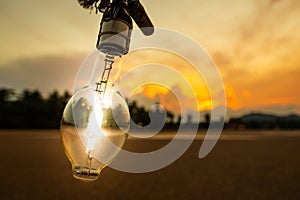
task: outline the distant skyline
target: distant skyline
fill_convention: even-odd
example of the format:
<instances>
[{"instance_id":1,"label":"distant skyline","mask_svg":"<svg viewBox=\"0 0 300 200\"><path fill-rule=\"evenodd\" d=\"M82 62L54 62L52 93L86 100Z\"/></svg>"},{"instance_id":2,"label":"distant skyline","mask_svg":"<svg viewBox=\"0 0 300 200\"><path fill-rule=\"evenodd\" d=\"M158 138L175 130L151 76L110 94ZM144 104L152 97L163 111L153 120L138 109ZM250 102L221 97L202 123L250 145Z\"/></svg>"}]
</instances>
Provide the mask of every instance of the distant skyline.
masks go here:
<instances>
[{"instance_id":1,"label":"distant skyline","mask_svg":"<svg viewBox=\"0 0 300 200\"><path fill-rule=\"evenodd\" d=\"M158 27L172 29L191 37L204 47L214 60L220 71L226 88L227 100L227 106L232 110L257 110L277 113L300 113L300 90L298 90L300 69L300 1L294 0L213 0L209 1L199 0L176 1L168 0L161 1L149 0L141 0L154 23ZM84 59L95 46L101 15L97 15L81 8L76 0L46 0L42 1L32 0L0 1L0 23L1 29L0 36L1 40L0 51L0 86L14 88L19 91L25 88L32 89L36 88L47 94L54 89L71 91L77 70ZM150 86L137 91L140 99L156 99L155 95L148 91ZM175 97L166 97L167 91L157 88L157 95L161 95L160 100L166 102ZM184 92L184 86L174 80L174 88ZM209 107L208 96L204 94L203 101L208 103L199 108L204 110Z\"/></svg>"}]
</instances>

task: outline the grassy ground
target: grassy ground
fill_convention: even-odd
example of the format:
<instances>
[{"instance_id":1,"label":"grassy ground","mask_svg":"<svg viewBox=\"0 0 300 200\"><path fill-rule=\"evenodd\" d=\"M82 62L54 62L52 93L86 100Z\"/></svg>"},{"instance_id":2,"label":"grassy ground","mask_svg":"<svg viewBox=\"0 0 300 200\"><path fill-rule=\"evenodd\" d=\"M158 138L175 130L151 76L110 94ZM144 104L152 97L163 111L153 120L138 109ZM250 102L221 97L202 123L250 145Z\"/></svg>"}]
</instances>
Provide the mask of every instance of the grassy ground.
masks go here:
<instances>
[{"instance_id":1,"label":"grassy ground","mask_svg":"<svg viewBox=\"0 0 300 200\"><path fill-rule=\"evenodd\" d=\"M197 139L185 154L178 160L171 165L159 171L142 174L133 174L121 172L108 168L104 169L99 180L92 183L83 183L72 178L70 166L64 154L58 135L59 131L0 131L0 199L73 199L159 199L300 199L300 160L299 156L300 150L300 137L293 133L290 137L273 135L286 135L282 132L277 132L253 139L237 140L221 139L211 153L205 159L198 159L197 155L202 141ZM126 148L142 152L151 149L163 146L167 141L162 140L142 141L130 140L126 143ZM236 134L242 135L250 133L224 133L229 135Z\"/></svg>"}]
</instances>

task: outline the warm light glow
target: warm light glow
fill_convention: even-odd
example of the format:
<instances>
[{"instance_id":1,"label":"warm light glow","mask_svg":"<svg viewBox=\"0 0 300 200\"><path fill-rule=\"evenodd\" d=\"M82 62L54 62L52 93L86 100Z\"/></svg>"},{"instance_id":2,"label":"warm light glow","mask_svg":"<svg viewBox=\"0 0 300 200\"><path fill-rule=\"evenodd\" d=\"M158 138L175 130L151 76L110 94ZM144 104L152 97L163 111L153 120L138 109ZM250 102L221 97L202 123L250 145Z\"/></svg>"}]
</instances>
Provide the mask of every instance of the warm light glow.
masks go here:
<instances>
[{"instance_id":1,"label":"warm light glow","mask_svg":"<svg viewBox=\"0 0 300 200\"><path fill-rule=\"evenodd\" d=\"M103 116L103 114L101 110L103 108L107 109L111 107L112 105L112 95L111 93L107 93L105 94L103 99L102 100L99 94L97 97L97 99L96 104L99 105L100 105L99 108L100 111L98 111L102 113Z\"/></svg>"},{"instance_id":2,"label":"warm light glow","mask_svg":"<svg viewBox=\"0 0 300 200\"><path fill-rule=\"evenodd\" d=\"M129 120L129 113L127 105L124 99L116 92L112 95L108 95L108 97L114 96L114 102L116 106L110 104L109 108L105 109L101 103L101 98L99 98L99 92L95 91L95 87L91 86L87 86L82 88L74 94L65 107L62 118L60 129L65 151L68 158L72 165L73 176L78 179L88 181L93 181L97 179L102 169L117 155L121 148L110 148L111 146L108 140L118 147L122 147L127 139L127 133L130 127ZM107 90L105 94L111 93L113 90ZM114 116L118 116L118 118L114 118Z\"/></svg>"},{"instance_id":3,"label":"warm light glow","mask_svg":"<svg viewBox=\"0 0 300 200\"><path fill-rule=\"evenodd\" d=\"M100 94L96 93L94 95L94 101L95 103L92 112L90 113L89 122L87 125L86 133L83 133L82 135L82 139L86 145L86 151L88 154L90 150L91 151L94 150L95 146L95 145L101 138L103 136L102 131L100 132L97 130L101 129L102 124L103 120L103 114L102 110L100 106L100 102L99 95Z\"/></svg>"},{"instance_id":4,"label":"warm light glow","mask_svg":"<svg viewBox=\"0 0 300 200\"><path fill-rule=\"evenodd\" d=\"M225 89L226 93L227 106L228 106L233 109L238 109L240 106L238 101L237 98L236 94L233 88L229 86L228 85Z\"/></svg>"},{"instance_id":5,"label":"warm light glow","mask_svg":"<svg viewBox=\"0 0 300 200\"><path fill-rule=\"evenodd\" d=\"M174 2L170 0L165 0L157 3L147 0L142 2L156 26L176 30L192 38L205 48L212 57L221 72L226 88L230 87L227 100L228 106L233 109L243 109L276 105L281 106L300 106L300 93L295 86L300 85L299 75L300 30L300 14L299 9L300 1L277 1L265 0L255 1L251 0L237 1L233 0L221 1L205 1L189 0L188 4L184 1ZM62 90L67 89L71 91L78 68L89 51L94 47L99 27L99 15L92 14L80 8L76 2L62 1L57 5L48 0L43 0L43 6L50 9L41 11L35 2L21 1L17 3L13 1L1 1L1 7L11 9L4 9L0 11L1 34L2 42L0 48L2 53L0 57L0 84L21 90L25 88L38 88L46 94L55 88ZM173 56L167 55L161 52L152 53L149 51L145 53L134 52L134 59L124 58L125 62L122 69L126 71L147 61L159 63L174 67L193 83L197 83L197 87L193 88L197 94L201 109L209 108L209 96L200 78L194 75L194 71L190 68L188 63ZM170 82L181 89L186 97L190 97L181 82L170 78ZM155 92L148 91L142 94L149 98L155 98ZM182 12L176 12L184 8L190 12L182 18ZM134 83L127 83L126 88L130 88ZM171 4L172 9L165 9L163 13L161 8L169 8ZM158 94L167 94L162 89ZM161 41L168 45L175 45L165 41ZM56 30L55 34L48 33ZM152 73L147 76L154 76Z\"/></svg>"},{"instance_id":6,"label":"warm light glow","mask_svg":"<svg viewBox=\"0 0 300 200\"><path fill-rule=\"evenodd\" d=\"M207 101L202 101L199 107L199 110L211 110L212 108L212 104L211 100L205 100Z\"/></svg>"}]
</instances>

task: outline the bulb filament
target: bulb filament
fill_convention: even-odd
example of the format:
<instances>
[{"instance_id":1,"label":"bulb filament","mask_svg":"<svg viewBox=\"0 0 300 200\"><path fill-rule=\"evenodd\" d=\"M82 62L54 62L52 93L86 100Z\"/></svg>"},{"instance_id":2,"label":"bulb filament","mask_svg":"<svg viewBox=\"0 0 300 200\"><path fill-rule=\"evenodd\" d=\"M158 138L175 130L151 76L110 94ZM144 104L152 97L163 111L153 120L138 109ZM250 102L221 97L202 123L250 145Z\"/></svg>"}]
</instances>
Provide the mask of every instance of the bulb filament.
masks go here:
<instances>
[{"instance_id":1,"label":"bulb filament","mask_svg":"<svg viewBox=\"0 0 300 200\"><path fill-rule=\"evenodd\" d=\"M104 70L102 74L101 79L100 81L96 83L96 91L99 92L100 98L101 101L102 99L103 101L104 97L108 82L111 70L112 70L112 66L114 62L114 56L112 55L106 54L105 61L105 65Z\"/></svg>"},{"instance_id":2,"label":"bulb filament","mask_svg":"<svg viewBox=\"0 0 300 200\"><path fill-rule=\"evenodd\" d=\"M94 91L98 92L99 97L101 104L103 104L105 93L108 83L109 77L113 66L115 56L108 54L106 54L105 61L105 66L100 80L96 84L96 90ZM88 149L88 158L89 166L87 174L87 176L89 176L91 172L92 166L92 162L93 156L91 150L93 147Z\"/></svg>"}]
</instances>

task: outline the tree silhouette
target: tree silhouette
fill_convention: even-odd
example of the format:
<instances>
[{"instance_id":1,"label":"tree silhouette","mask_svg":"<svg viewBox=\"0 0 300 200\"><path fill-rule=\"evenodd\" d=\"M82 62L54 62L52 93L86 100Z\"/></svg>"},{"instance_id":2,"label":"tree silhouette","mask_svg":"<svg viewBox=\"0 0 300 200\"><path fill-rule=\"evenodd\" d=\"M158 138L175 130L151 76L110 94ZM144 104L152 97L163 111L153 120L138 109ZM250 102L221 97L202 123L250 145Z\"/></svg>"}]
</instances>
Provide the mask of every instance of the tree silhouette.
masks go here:
<instances>
[{"instance_id":1,"label":"tree silhouette","mask_svg":"<svg viewBox=\"0 0 300 200\"><path fill-rule=\"evenodd\" d=\"M210 115L211 114L207 113L205 115L205 123L208 124L210 123Z\"/></svg>"},{"instance_id":2,"label":"tree silhouette","mask_svg":"<svg viewBox=\"0 0 300 200\"><path fill-rule=\"evenodd\" d=\"M43 98L40 92L36 90L31 91L29 90L25 90L20 94L16 94L13 89L2 88L0 91L0 128L34 128L32 129L41 128L58 128L60 124L61 115L66 103L70 96L68 92L65 92L61 97L57 91L53 91L47 98Z\"/></svg>"},{"instance_id":3,"label":"tree silhouette","mask_svg":"<svg viewBox=\"0 0 300 200\"><path fill-rule=\"evenodd\" d=\"M18 94L13 89L7 88L0 88L0 128L11 129L9 128L18 129L24 128L33 129L42 129L46 128L51 129L55 128L56 129L60 127L60 122L63 111L71 95L67 92L61 94L56 90L52 91L47 97L43 97L38 90L25 90ZM300 129L300 117L296 115L283 116L267 115L255 113L236 118L230 119L225 127L237 129L243 128L252 129ZM129 102L129 109L132 121L141 126L147 126L150 122L150 111L142 106L138 106L137 101ZM179 127L181 119L181 116L177 116L176 122L174 121L175 115L166 109L167 117L164 128L175 129ZM204 117L205 122L199 124L201 128L207 128L210 122L210 115L208 112ZM191 114L187 119L186 125L193 125ZM156 120L162 120L159 115L153 115L156 116Z\"/></svg>"},{"instance_id":4,"label":"tree silhouette","mask_svg":"<svg viewBox=\"0 0 300 200\"><path fill-rule=\"evenodd\" d=\"M1 90L0 88L0 104L1 102L0 106L1 105L4 103L6 103L10 101L11 99L15 94L15 92L11 89L6 88L2 88Z\"/></svg>"}]
</instances>

